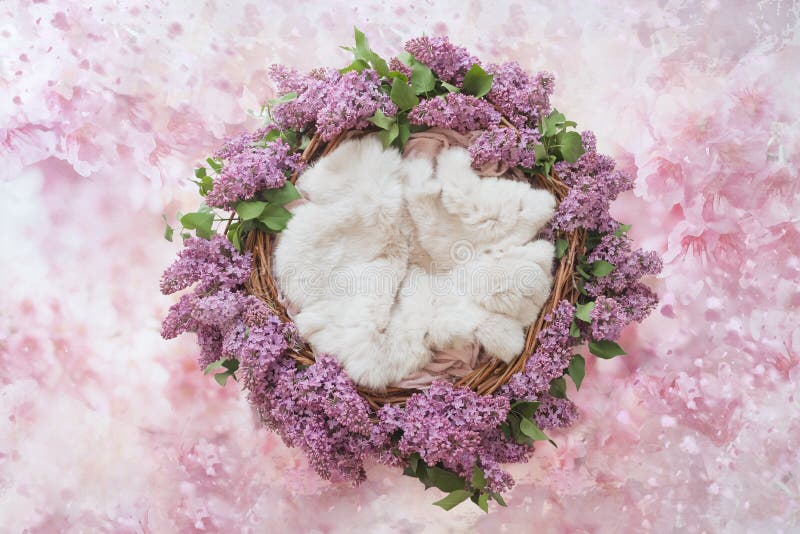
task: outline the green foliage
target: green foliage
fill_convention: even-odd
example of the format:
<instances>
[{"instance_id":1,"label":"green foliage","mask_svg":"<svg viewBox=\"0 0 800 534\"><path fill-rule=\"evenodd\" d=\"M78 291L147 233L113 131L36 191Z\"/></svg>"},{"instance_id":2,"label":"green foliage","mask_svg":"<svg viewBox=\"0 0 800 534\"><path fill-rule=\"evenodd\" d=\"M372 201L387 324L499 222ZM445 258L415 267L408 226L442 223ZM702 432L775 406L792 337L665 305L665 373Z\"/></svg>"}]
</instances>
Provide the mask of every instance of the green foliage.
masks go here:
<instances>
[{"instance_id":1,"label":"green foliage","mask_svg":"<svg viewBox=\"0 0 800 534\"><path fill-rule=\"evenodd\" d=\"M454 490L448 495L444 498L440 500L433 503L434 505L439 506L445 510L449 510L453 508L462 502L466 500L471 496L471 492L464 490Z\"/></svg>"},{"instance_id":2,"label":"green foliage","mask_svg":"<svg viewBox=\"0 0 800 534\"><path fill-rule=\"evenodd\" d=\"M208 365L204 370L204 374L207 375L219 369L225 369L222 372L214 374L214 379L219 385L224 387L226 385L228 378L233 377L234 380L238 380L235 374L239 367L239 363L237 359L220 358L220 359Z\"/></svg>"},{"instance_id":3,"label":"green foliage","mask_svg":"<svg viewBox=\"0 0 800 534\"><path fill-rule=\"evenodd\" d=\"M370 66L382 77L387 77L390 72L387 62L379 55L370 49L366 35L354 26L355 47L340 47L353 53L354 57L354 61L347 67L339 71L343 73L353 70L360 72Z\"/></svg>"},{"instance_id":4,"label":"green foliage","mask_svg":"<svg viewBox=\"0 0 800 534\"><path fill-rule=\"evenodd\" d=\"M550 395L554 397L563 399L567 397L566 392L567 386L566 381L563 376L555 379L551 381L549 391Z\"/></svg>"},{"instance_id":5,"label":"green foliage","mask_svg":"<svg viewBox=\"0 0 800 534\"><path fill-rule=\"evenodd\" d=\"M591 317L590 315L595 306L595 301L590 301L583 304L577 304L576 307L575 317L576 317L582 321L589 323L591 322Z\"/></svg>"},{"instance_id":6,"label":"green foliage","mask_svg":"<svg viewBox=\"0 0 800 534\"><path fill-rule=\"evenodd\" d=\"M572 320L570 327L570 333L569 331L570 336L576 338L580 338L581 336L581 332L579 327L574 319Z\"/></svg>"},{"instance_id":7,"label":"green foliage","mask_svg":"<svg viewBox=\"0 0 800 534\"><path fill-rule=\"evenodd\" d=\"M173 241L173 236L174 230L169 224L165 214L161 214L165 224L165 228L164 235L165 239L171 242Z\"/></svg>"},{"instance_id":8,"label":"green foliage","mask_svg":"<svg viewBox=\"0 0 800 534\"><path fill-rule=\"evenodd\" d=\"M572 358L567 369L567 373L572 379L575 384L577 390L579 390L585 375L585 360L582 355L575 354Z\"/></svg>"},{"instance_id":9,"label":"green foliage","mask_svg":"<svg viewBox=\"0 0 800 534\"><path fill-rule=\"evenodd\" d=\"M575 122L566 120L564 114L555 109L549 115L541 117L538 126L542 139L542 143L533 146L536 157L536 171L548 177L553 166L557 161L575 162L584 152L581 136L578 132L567 130L576 126Z\"/></svg>"},{"instance_id":10,"label":"green foliage","mask_svg":"<svg viewBox=\"0 0 800 534\"><path fill-rule=\"evenodd\" d=\"M241 201L236 204L235 209L236 212L239 216L240 220L246 221L258 218L267 206L267 202L252 200L247 201Z\"/></svg>"},{"instance_id":11,"label":"green foliage","mask_svg":"<svg viewBox=\"0 0 800 534\"><path fill-rule=\"evenodd\" d=\"M425 94L433 91L436 85L436 79L429 67L421 63L415 61L411 66L412 68L411 85L417 95Z\"/></svg>"},{"instance_id":12,"label":"green foliage","mask_svg":"<svg viewBox=\"0 0 800 534\"><path fill-rule=\"evenodd\" d=\"M620 224L616 231L614 233L615 236L620 237L631 229L632 226L629 224Z\"/></svg>"},{"instance_id":13,"label":"green foliage","mask_svg":"<svg viewBox=\"0 0 800 534\"><path fill-rule=\"evenodd\" d=\"M625 355L626 353L616 342L608 340L601 340L597 341L593 341L589 343L589 349L592 354L604 359L610 359L621 355Z\"/></svg>"},{"instance_id":14,"label":"green foliage","mask_svg":"<svg viewBox=\"0 0 800 534\"><path fill-rule=\"evenodd\" d=\"M557 259L561 259L565 254L569 246L569 241L565 239L560 239L560 238L556 240L555 247L555 255Z\"/></svg>"},{"instance_id":15,"label":"green foliage","mask_svg":"<svg viewBox=\"0 0 800 534\"><path fill-rule=\"evenodd\" d=\"M194 170L196 171L194 173L196 179L192 181L198 185L199 192L201 196L205 197L209 191L213 188L213 178L207 174L206 168L202 166Z\"/></svg>"},{"instance_id":16,"label":"green foliage","mask_svg":"<svg viewBox=\"0 0 800 534\"><path fill-rule=\"evenodd\" d=\"M284 229L291 218L291 213L282 206L274 204L269 204L256 219L265 226L269 231L278 232Z\"/></svg>"},{"instance_id":17,"label":"green foliage","mask_svg":"<svg viewBox=\"0 0 800 534\"><path fill-rule=\"evenodd\" d=\"M409 110L418 104L419 100L413 88L405 81L400 78L395 78L392 83L390 95L391 99L397 106L399 111L405 111Z\"/></svg>"},{"instance_id":18,"label":"green foliage","mask_svg":"<svg viewBox=\"0 0 800 534\"><path fill-rule=\"evenodd\" d=\"M210 239L212 234L212 227L214 220L214 214L209 210L201 208L200 211L189 213L184 215L179 219L184 229L189 230L195 230L197 236L206 239Z\"/></svg>"},{"instance_id":19,"label":"green foliage","mask_svg":"<svg viewBox=\"0 0 800 534\"><path fill-rule=\"evenodd\" d=\"M466 74L462 84L462 92L479 98L489 93L491 89L493 81L493 75L489 75L480 65L474 64Z\"/></svg>"},{"instance_id":20,"label":"green foliage","mask_svg":"<svg viewBox=\"0 0 800 534\"><path fill-rule=\"evenodd\" d=\"M546 440L555 446L556 445L538 426L533 419L535 413L538 408L540 403L535 401L516 401L511 406L508 414L506 420L501 424L501 428L507 438L513 438L517 443L529 445L538 440Z\"/></svg>"},{"instance_id":21,"label":"green foliage","mask_svg":"<svg viewBox=\"0 0 800 534\"><path fill-rule=\"evenodd\" d=\"M276 205L283 206L302 197L295 187L294 184L287 180L281 188L268 189L261 192L260 197L265 201Z\"/></svg>"},{"instance_id":22,"label":"green foliage","mask_svg":"<svg viewBox=\"0 0 800 534\"><path fill-rule=\"evenodd\" d=\"M605 276L609 274L614 270L615 266L609 262L603 260L599 260L591 263L591 271L593 275L597 277L601 277Z\"/></svg>"},{"instance_id":23,"label":"green foliage","mask_svg":"<svg viewBox=\"0 0 800 534\"><path fill-rule=\"evenodd\" d=\"M449 510L469 498L484 511L488 513L488 499L492 498L505 507L505 503L501 495L496 493L485 490L486 482L485 475L479 466L474 466L472 476L469 482L464 478L438 465L433 467L426 465L418 453L412 453L408 459L408 465L403 472L406 476L417 478L424 484L426 490L434 487L449 494L433 504Z\"/></svg>"}]
</instances>

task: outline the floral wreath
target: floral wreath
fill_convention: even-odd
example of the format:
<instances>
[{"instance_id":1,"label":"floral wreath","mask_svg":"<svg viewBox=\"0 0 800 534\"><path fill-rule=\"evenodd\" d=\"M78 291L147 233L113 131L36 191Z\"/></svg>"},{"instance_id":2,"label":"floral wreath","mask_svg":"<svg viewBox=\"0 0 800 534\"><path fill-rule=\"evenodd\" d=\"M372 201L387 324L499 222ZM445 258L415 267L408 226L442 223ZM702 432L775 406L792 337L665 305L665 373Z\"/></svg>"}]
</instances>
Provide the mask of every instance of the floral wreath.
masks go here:
<instances>
[{"instance_id":1,"label":"floral wreath","mask_svg":"<svg viewBox=\"0 0 800 534\"><path fill-rule=\"evenodd\" d=\"M201 367L224 387L229 377L240 380L261 420L280 435L286 444L304 449L313 468L325 479L358 483L366 479L366 459L402 468L404 473L448 494L433 504L449 509L468 499L487 512L489 499L506 506L501 494L515 483L500 464L526 462L539 441L551 441L544 431L568 427L579 417L575 405L566 397L566 375L580 388L586 363L576 348L586 343L590 354L606 360L626 353L615 341L624 326L648 316L658 299L640 278L660 272L661 262L656 253L633 249L625 226L609 216L609 204L620 192L633 188L631 177L615 169L614 159L596 152L594 134L571 130L577 125L549 105L555 79L547 72L529 75L515 62L485 65L446 37L420 37L407 42L402 53L387 62L371 50L363 33L355 29L354 62L342 69L317 69L305 75L276 64L269 70L280 95L261 110L267 125L255 132L242 134L228 142L195 171L195 182L205 200L198 211L178 216L185 247L161 278L161 291L166 295L191 287L170 309L162 325L162 337L173 338L184 332L197 333ZM370 403L330 354L300 361L292 354L302 343L292 322L251 289L258 274L251 249L255 236L280 233L292 215L283 205L301 197L292 183L307 165L304 157L315 144L333 141L350 130L378 130L385 145L402 148L410 134L431 127L477 133L469 149L474 164L514 168L563 189L557 212L547 228L559 262L569 266L565 275L572 297L559 299L541 318L534 350L522 356L517 371L484 395L467 385L440 380L398 402ZM167 223L165 237L172 242L174 229Z\"/></svg>"}]
</instances>

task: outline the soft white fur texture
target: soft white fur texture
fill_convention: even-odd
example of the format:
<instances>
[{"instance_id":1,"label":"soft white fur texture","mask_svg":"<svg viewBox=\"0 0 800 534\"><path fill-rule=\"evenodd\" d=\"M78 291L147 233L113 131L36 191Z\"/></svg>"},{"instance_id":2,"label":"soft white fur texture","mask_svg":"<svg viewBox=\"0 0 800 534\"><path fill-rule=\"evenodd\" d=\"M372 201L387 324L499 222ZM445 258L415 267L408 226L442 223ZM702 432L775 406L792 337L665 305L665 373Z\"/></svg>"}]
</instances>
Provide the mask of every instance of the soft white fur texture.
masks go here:
<instances>
[{"instance_id":1,"label":"soft white fur texture","mask_svg":"<svg viewBox=\"0 0 800 534\"><path fill-rule=\"evenodd\" d=\"M553 214L556 201L549 192L533 189L527 184L500 178L480 178L472 169L468 152L460 148L443 149L433 165L428 159L403 159L395 149L384 149L375 135L346 141L304 173L296 184L307 201L293 209L294 215L281 235L275 252L274 273L283 294L298 311L294 318L299 332L318 353L334 354L355 383L379 390L430 363L435 351L479 342L486 352L508 362L523 350L525 328L535 319L551 290L554 247L545 240L531 241Z\"/></svg>"}]
</instances>

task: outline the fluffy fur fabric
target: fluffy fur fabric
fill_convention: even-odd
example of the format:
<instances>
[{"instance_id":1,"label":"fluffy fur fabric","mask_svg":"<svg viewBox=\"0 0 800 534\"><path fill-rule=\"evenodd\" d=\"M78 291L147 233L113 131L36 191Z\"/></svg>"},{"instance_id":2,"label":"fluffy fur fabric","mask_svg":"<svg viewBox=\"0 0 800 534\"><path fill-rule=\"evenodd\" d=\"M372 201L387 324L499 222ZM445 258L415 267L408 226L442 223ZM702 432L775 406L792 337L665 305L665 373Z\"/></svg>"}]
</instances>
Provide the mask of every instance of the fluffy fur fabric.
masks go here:
<instances>
[{"instance_id":1,"label":"fluffy fur fabric","mask_svg":"<svg viewBox=\"0 0 800 534\"><path fill-rule=\"evenodd\" d=\"M300 177L297 187L308 201L294 208L294 215L280 237L275 253L274 275L284 295L298 311L294 318L299 332L317 352L335 354L355 383L379 390L425 366L436 351L478 342L487 353L509 362L523 349L525 328L535 319L551 291L554 248L547 240L532 240L553 214L556 200L549 193L504 178L480 178L472 169L468 151L456 147L442 151L433 163L426 159L403 159L395 149L385 150L375 135L344 142Z\"/></svg>"}]
</instances>

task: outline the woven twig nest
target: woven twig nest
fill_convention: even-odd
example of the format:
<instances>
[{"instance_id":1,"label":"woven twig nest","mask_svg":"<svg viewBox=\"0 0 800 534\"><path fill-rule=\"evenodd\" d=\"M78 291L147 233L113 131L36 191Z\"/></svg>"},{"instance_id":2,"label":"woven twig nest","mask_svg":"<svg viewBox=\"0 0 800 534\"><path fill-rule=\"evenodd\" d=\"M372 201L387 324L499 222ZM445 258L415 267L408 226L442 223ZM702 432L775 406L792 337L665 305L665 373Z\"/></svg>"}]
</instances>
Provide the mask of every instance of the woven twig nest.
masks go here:
<instances>
[{"instance_id":1,"label":"woven twig nest","mask_svg":"<svg viewBox=\"0 0 800 534\"><path fill-rule=\"evenodd\" d=\"M524 368L528 358L536 349L538 335L544 323L544 319L563 299L575 304L580 293L574 280L576 259L583 253L586 233L581 228L568 232L560 232L560 237L568 242L567 250L554 264L554 278L552 290L538 317L527 330L524 349L511 363L507 364L495 358L490 359L456 382L457 386L468 386L481 395L492 394L516 373ZM285 321L291 321L281 301L277 287L272 275L272 263L276 234L256 230L249 233L245 247L253 253L254 267L246 291L265 301L275 313ZM403 403L418 390L392 387L379 391L358 387L360 393L374 410L387 403ZM349 132L343 132L328 143L322 141L319 134L315 134L301 155L305 163L313 163L316 159L329 153L348 137ZM569 191L569 187L560 180L554 171L547 177L541 174L526 177L534 187L546 189L560 202ZM289 350L289 355L304 366L315 362L314 352L307 343L302 342ZM298 177L296 172L291 179L293 183ZM508 127L512 127L504 117L503 122Z\"/></svg>"}]
</instances>

